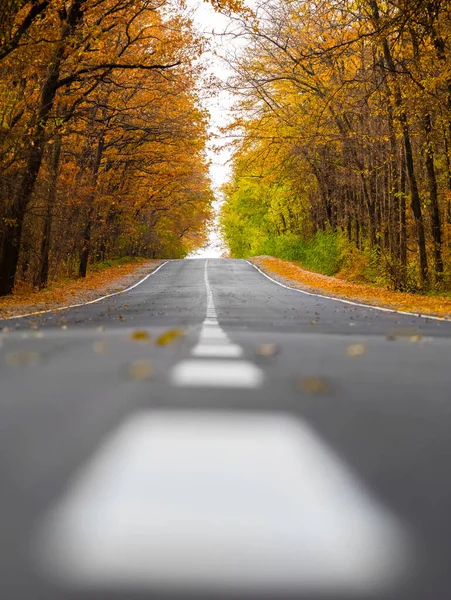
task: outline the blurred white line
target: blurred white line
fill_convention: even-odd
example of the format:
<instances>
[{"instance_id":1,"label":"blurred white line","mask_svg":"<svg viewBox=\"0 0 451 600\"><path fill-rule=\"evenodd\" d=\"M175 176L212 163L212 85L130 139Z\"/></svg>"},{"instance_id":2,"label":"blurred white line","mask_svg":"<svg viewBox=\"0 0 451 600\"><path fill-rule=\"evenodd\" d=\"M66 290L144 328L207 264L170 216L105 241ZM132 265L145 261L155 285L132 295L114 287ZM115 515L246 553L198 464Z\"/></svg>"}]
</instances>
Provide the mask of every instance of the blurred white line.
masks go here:
<instances>
[{"instance_id":1,"label":"blurred white line","mask_svg":"<svg viewBox=\"0 0 451 600\"><path fill-rule=\"evenodd\" d=\"M243 350L240 346L233 344L224 344L224 345L200 343L194 347L190 353L194 356L207 358L205 357L228 358L240 358L243 354Z\"/></svg>"},{"instance_id":2,"label":"blurred white line","mask_svg":"<svg viewBox=\"0 0 451 600\"><path fill-rule=\"evenodd\" d=\"M179 363L172 369L171 376L171 383L178 387L243 388L255 388L261 386L264 378L261 369L249 362L242 361L206 360L197 359L193 360L186 360Z\"/></svg>"},{"instance_id":3,"label":"blurred white line","mask_svg":"<svg viewBox=\"0 0 451 600\"><path fill-rule=\"evenodd\" d=\"M86 592L115 590L122 597L158 589L186 593L207 590L213 595L232 591L242 598L248 592L279 598L284 591L307 597L385 598L399 596L392 591L408 577L411 568L409 540L397 519L374 499L337 456L305 422L279 413L262 413L174 411L153 411L135 414L113 432L69 486L67 491L41 525L33 546L33 558L47 578Z\"/></svg>"},{"instance_id":4,"label":"blurred white line","mask_svg":"<svg viewBox=\"0 0 451 600\"><path fill-rule=\"evenodd\" d=\"M229 340L228 336L227 335L221 328L218 327L214 328L213 327L206 329L202 328L200 335L200 339L204 339L208 340L215 339Z\"/></svg>"}]
</instances>

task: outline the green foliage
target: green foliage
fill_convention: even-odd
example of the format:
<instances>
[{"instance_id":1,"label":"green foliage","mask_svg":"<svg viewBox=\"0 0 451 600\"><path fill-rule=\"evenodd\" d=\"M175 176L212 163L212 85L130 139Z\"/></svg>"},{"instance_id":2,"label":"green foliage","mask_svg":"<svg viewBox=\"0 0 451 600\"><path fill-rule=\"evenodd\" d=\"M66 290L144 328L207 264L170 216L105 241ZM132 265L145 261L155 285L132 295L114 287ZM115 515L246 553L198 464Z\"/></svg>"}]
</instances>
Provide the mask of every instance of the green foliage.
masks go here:
<instances>
[{"instance_id":1,"label":"green foliage","mask_svg":"<svg viewBox=\"0 0 451 600\"><path fill-rule=\"evenodd\" d=\"M257 251L257 255L269 255L287 260L301 263L305 268L319 272L328 275L334 275L339 271L341 263L340 246L340 233L329 231L320 231L310 239L305 239L297 235L290 234L274 237L268 237Z\"/></svg>"},{"instance_id":2,"label":"green foliage","mask_svg":"<svg viewBox=\"0 0 451 600\"><path fill-rule=\"evenodd\" d=\"M224 191L226 199L222 209L220 220L223 235L229 247L231 256L239 258L261 255L270 255L287 260L299 262L305 267L331 276L340 269L342 248L342 234L329 229L312 234L308 226L309 217L302 191L294 192L288 182L273 181L255 177L241 177L237 176L233 182L225 186Z\"/></svg>"}]
</instances>

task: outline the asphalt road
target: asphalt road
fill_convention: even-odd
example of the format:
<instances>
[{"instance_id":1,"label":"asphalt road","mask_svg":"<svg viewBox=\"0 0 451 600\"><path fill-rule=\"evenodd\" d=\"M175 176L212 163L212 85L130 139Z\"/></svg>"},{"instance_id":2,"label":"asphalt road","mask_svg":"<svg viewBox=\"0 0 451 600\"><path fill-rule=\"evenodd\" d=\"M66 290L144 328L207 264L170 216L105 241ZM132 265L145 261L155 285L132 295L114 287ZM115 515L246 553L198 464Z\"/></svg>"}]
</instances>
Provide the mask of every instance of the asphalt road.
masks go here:
<instances>
[{"instance_id":1,"label":"asphalt road","mask_svg":"<svg viewBox=\"0 0 451 600\"><path fill-rule=\"evenodd\" d=\"M4 321L0 344L0 464L1 598L19 600L182 598L383 598L438 600L451 598L451 459L451 323L358 307L289 290L271 282L245 261L211 259L171 261L132 290L97 303L60 312Z\"/></svg>"}]
</instances>

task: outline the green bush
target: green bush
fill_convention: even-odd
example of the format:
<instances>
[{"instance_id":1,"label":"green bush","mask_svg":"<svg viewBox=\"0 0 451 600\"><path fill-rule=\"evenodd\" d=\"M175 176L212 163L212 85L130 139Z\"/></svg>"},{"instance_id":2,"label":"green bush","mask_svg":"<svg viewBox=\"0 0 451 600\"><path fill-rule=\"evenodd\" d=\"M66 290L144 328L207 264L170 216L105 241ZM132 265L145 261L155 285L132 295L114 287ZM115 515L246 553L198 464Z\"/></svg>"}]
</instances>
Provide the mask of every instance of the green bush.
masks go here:
<instances>
[{"instance_id":1,"label":"green bush","mask_svg":"<svg viewBox=\"0 0 451 600\"><path fill-rule=\"evenodd\" d=\"M254 254L275 256L282 259L301 263L306 268L328 275L333 275L339 271L341 262L340 235L338 232L326 231L319 231L315 236L308 240L293 234L288 234L280 236L267 238L258 248Z\"/></svg>"}]
</instances>

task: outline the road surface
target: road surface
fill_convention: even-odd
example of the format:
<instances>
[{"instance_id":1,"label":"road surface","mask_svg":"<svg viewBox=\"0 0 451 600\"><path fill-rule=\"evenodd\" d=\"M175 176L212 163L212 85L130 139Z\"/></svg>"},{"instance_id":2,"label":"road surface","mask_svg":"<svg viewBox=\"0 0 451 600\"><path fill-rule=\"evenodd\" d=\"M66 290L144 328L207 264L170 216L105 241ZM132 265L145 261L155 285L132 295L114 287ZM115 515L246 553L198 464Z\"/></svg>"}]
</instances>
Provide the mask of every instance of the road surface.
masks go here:
<instances>
[{"instance_id":1,"label":"road surface","mask_svg":"<svg viewBox=\"0 0 451 600\"><path fill-rule=\"evenodd\" d=\"M4 321L1 342L0 464L1 484L2 598L31 600L149 598L386 598L437 600L451 597L451 521L448 516L451 503L451 323L359 307L286 289L262 275L246 261L211 259L170 261L131 291L66 311Z\"/></svg>"}]
</instances>

